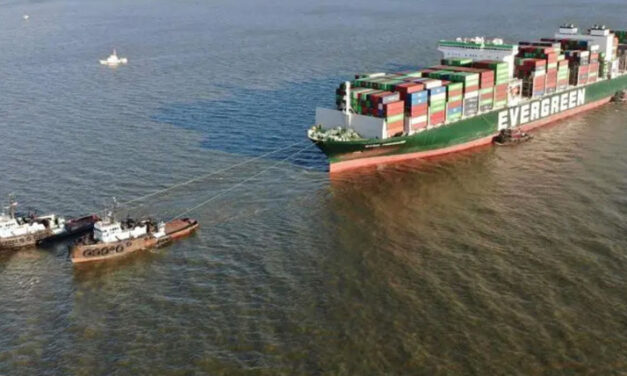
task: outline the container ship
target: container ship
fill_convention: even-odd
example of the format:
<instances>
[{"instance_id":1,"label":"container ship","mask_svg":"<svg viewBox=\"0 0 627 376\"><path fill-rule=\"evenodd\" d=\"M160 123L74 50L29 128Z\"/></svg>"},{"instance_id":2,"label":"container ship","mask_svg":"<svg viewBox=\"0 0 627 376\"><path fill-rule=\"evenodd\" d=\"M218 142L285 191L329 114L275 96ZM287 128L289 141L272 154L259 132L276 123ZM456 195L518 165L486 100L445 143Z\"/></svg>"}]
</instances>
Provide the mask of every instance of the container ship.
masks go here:
<instances>
[{"instance_id":1,"label":"container ship","mask_svg":"<svg viewBox=\"0 0 627 376\"><path fill-rule=\"evenodd\" d=\"M354 80L342 83L336 91L336 109L316 108L316 125L308 129L308 137L328 156L330 173L334 173L362 167L446 154L488 144L503 130L526 131L608 103L614 96L627 90L627 32L612 30L599 24L581 33L575 25L567 24L560 27L553 37L508 44L501 39L489 39L478 37L439 41L438 50L444 55L440 64L423 69L393 73L375 73L357 74Z\"/></svg>"}]
</instances>

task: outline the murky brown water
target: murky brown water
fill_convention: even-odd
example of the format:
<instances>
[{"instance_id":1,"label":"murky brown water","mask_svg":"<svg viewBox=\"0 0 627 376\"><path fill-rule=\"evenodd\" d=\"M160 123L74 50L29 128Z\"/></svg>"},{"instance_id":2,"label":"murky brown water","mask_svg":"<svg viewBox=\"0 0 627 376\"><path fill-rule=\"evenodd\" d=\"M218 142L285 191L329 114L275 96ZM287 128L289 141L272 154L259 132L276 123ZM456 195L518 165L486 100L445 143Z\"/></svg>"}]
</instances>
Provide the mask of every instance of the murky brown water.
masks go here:
<instances>
[{"instance_id":1,"label":"murky brown water","mask_svg":"<svg viewBox=\"0 0 627 376\"><path fill-rule=\"evenodd\" d=\"M461 154L329 179L321 155L312 147L284 163L276 163L301 146L253 162L169 193L135 210L133 214L171 215L213 196L270 166L276 166L192 214L203 223L199 233L169 247L94 266L74 268L66 258L67 244L0 255L0 375L125 375L129 374L292 375L627 375L627 153L627 106L611 105L538 131L533 142L510 148L485 148ZM465 34L498 34L515 40L548 34L566 18L584 24L603 22L624 27L625 4L611 1L526 2L518 5L493 1L424 4L360 2L284 3L222 2L202 3L45 1L25 4L0 0L0 176L0 194L16 191L21 204L74 215L100 208L103 201L113 195L123 201L302 140L317 105L331 105L335 84L354 72L436 62L435 40ZM97 64L115 46L131 63L114 71Z\"/></svg>"}]
</instances>

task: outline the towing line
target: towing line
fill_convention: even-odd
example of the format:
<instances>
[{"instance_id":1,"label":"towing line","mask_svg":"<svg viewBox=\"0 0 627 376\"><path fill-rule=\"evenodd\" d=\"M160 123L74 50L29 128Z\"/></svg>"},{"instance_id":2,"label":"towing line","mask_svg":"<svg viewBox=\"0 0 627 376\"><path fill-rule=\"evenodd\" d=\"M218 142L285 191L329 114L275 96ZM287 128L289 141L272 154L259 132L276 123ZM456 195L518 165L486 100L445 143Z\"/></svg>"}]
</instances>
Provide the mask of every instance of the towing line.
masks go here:
<instances>
[{"instance_id":1,"label":"towing line","mask_svg":"<svg viewBox=\"0 0 627 376\"><path fill-rule=\"evenodd\" d=\"M122 203L120 204L126 206L128 205L172 190L202 180L211 176L216 175L263 158L283 150L302 144L307 141L302 141L268 152L253 158L248 159L230 166L194 178L168 187ZM138 207L138 206L129 207L128 210Z\"/></svg>"},{"instance_id":2,"label":"towing line","mask_svg":"<svg viewBox=\"0 0 627 376\"><path fill-rule=\"evenodd\" d=\"M247 182L261 175L267 171L274 168L280 164L288 160L301 153L315 144L309 144L304 147L293 153L287 157L280 160L270 166L251 176L216 194L212 196L206 200L195 206L187 209L179 214L173 217L172 219L178 219L189 213L202 207L221 196L241 186Z\"/></svg>"}]
</instances>

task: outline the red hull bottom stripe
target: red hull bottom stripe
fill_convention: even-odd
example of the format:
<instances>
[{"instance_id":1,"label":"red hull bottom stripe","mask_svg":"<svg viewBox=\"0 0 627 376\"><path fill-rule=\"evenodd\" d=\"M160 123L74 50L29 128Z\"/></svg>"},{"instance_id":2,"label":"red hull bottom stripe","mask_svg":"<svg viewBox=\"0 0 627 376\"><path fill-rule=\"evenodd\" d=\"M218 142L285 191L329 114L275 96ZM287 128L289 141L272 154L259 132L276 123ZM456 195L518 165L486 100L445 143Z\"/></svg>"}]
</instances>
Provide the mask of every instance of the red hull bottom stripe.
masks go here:
<instances>
[{"instance_id":1,"label":"red hull bottom stripe","mask_svg":"<svg viewBox=\"0 0 627 376\"><path fill-rule=\"evenodd\" d=\"M366 158L337 162L330 164L330 173L337 173L364 167L387 164L415 159L432 157L461 151L485 145L490 144L496 134L469 142L448 147L420 152ZM569 117L578 113L590 110L608 103L612 99L609 97L598 101L592 102L577 108L566 111L548 118L539 120L529 124L519 127L524 131L528 131L565 118Z\"/></svg>"}]
</instances>

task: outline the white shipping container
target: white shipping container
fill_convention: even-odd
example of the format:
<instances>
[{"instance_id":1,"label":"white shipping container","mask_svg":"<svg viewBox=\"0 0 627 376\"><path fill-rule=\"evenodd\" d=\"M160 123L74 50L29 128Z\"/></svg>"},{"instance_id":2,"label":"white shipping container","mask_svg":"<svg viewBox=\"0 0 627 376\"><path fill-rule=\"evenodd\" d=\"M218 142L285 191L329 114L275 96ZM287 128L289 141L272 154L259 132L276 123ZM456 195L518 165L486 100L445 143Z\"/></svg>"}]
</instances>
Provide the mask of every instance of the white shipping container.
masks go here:
<instances>
[{"instance_id":1,"label":"white shipping container","mask_svg":"<svg viewBox=\"0 0 627 376\"><path fill-rule=\"evenodd\" d=\"M423 115L421 116L415 117L413 118L409 118L410 124L413 125L421 123L427 122L427 115Z\"/></svg>"},{"instance_id":2,"label":"white shipping container","mask_svg":"<svg viewBox=\"0 0 627 376\"><path fill-rule=\"evenodd\" d=\"M465 99L478 97L479 95L479 91L477 90L475 91L469 92L464 94L464 97Z\"/></svg>"},{"instance_id":3,"label":"white shipping container","mask_svg":"<svg viewBox=\"0 0 627 376\"><path fill-rule=\"evenodd\" d=\"M375 78L387 76L385 72L378 72L376 73L370 73L364 74L365 78Z\"/></svg>"},{"instance_id":4,"label":"white shipping container","mask_svg":"<svg viewBox=\"0 0 627 376\"><path fill-rule=\"evenodd\" d=\"M430 89L442 86L442 82L441 80L433 79L429 79L429 80L422 82L425 86L426 89Z\"/></svg>"},{"instance_id":5,"label":"white shipping container","mask_svg":"<svg viewBox=\"0 0 627 376\"><path fill-rule=\"evenodd\" d=\"M405 134L406 133L410 135L415 133L418 131L423 129L427 127L427 119L426 114L425 116L421 116L420 118L424 118L423 121L416 121L415 122L416 118L405 118L404 127Z\"/></svg>"},{"instance_id":6,"label":"white shipping container","mask_svg":"<svg viewBox=\"0 0 627 376\"><path fill-rule=\"evenodd\" d=\"M444 99L445 101L446 97L446 92L443 92L443 93L435 95L431 95L430 98L431 101L441 100Z\"/></svg>"}]
</instances>

